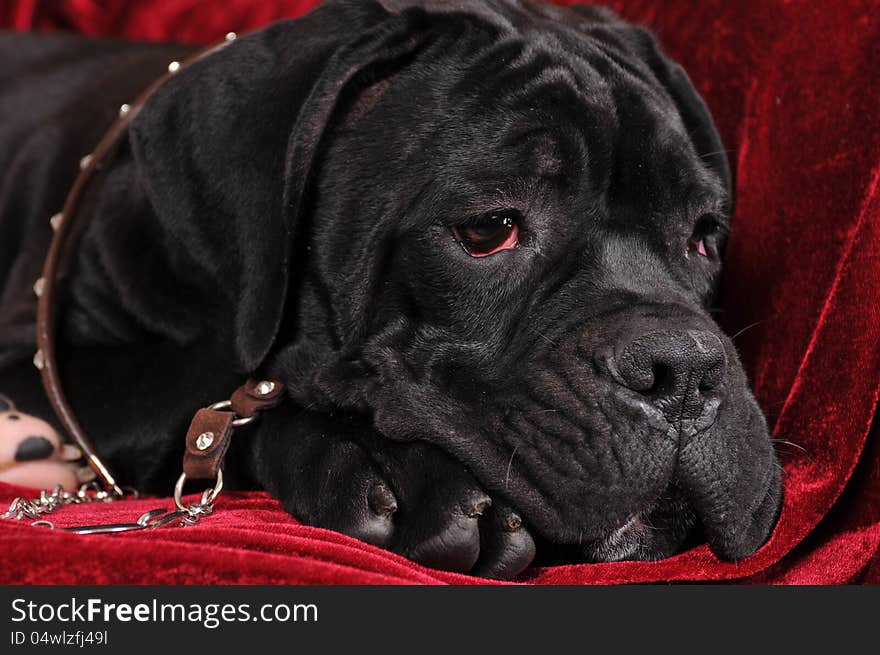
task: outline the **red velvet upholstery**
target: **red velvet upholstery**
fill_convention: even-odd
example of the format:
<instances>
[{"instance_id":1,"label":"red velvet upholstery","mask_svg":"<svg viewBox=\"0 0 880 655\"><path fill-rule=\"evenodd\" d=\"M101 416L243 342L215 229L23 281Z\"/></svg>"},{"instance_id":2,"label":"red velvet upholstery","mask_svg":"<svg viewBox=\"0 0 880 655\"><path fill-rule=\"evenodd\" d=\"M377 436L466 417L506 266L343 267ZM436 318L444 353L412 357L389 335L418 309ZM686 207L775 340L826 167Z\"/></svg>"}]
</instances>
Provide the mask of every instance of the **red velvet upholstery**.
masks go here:
<instances>
[{"instance_id":1,"label":"red velvet upholstery","mask_svg":"<svg viewBox=\"0 0 880 655\"><path fill-rule=\"evenodd\" d=\"M601 583L733 579L752 582L809 583L880 582L880 434L869 434L880 390L880 75L880 4L876 0L818 3L754 0L690 0L671 3L656 0L613 1L612 5L626 18L651 25L670 54L683 63L716 116L736 171L738 203L728 258L722 321L740 348L758 398L777 437L800 445L777 444L785 467L786 498L780 523L768 544L753 557L738 563L721 563L703 546L661 562L564 566L530 571L525 580L542 583ZM198 527L102 537L78 537L5 522L0 527L0 580L7 582L56 583L316 583L477 582L472 578L429 571L396 556L328 531L298 525L263 493L223 496L218 512ZM0 4L0 25L24 30L67 29L89 34L205 42L308 10L314 0L133 0L19 0ZM58 518L63 523L130 520L144 510L170 503L151 500L72 509ZM0 500L10 500L17 490L0 486Z\"/></svg>"}]
</instances>

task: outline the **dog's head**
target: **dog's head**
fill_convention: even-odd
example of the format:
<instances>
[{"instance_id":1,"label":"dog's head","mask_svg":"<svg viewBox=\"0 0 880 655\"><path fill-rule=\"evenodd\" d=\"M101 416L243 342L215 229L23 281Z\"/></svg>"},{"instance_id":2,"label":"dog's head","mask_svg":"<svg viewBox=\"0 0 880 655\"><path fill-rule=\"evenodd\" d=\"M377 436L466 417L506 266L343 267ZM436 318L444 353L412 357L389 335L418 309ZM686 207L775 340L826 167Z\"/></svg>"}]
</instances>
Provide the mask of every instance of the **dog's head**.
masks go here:
<instances>
[{"instance_id":1,"label":"dog's head","mask_svg":"<svg viewBox=\"0 0 880 655\"><path fill-rule=\"evenodd\" d=\"M731 182L724 150L706 108L682 70L663 55L649 34L597 9L567 9L513 2L418 3L388 0L383 3L330 3L299 23L279 25L230 47L228 55L194 65L188 82L173 80L135 124L132 142L150 181L147 193L173 233L191 229L194 220L215 221L203 255L238 281L229 304L232 320L227 339L243 370L264 366L287 381L292 396L305 406L362 411L388 439L424 439L444 448L471 468L483 485L516 506L540 535L556 543L575 545L589 559L656 558L671 554L699 524L716 554L733 560L750 554L768 537L780 500L780 476L764 419L750 391L734 346L710 317L731 217Z\"/></svg>"}]
</instances>

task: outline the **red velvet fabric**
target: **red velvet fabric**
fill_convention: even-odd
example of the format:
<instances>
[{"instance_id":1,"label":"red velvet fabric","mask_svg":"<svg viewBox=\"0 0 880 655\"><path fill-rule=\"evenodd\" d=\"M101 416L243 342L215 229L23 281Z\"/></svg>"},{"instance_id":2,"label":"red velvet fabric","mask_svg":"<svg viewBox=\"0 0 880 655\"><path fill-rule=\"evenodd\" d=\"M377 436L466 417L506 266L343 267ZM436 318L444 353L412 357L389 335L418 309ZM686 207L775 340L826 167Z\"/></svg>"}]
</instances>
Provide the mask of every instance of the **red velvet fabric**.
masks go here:
<instances>
[{"instance_id":1,"label":"red velvet fabric","mask_svg":"<svg viewBox=\"0 0 880 655\"><path fill-rule=\"evenodd\" d=\"M614 0L611 4L626 18L651 25L670 54L683 63L715 114L736 172L737 208L728 258L722 321L741 350L756 393L776 437L798 445L777 444L785 469L786 496L781 520L770 541L753 557L737 563L720 563L704 545L664 561L562 566L529 571L522 581L541 583L614 583L688 580L802 584L880 582L880 447L877 430L870 431L880 391L880 95L880 3L876 0L824 2L696 0ZM0 580L9 583L478 583L478 579L424 569L394 555L331 532L299 525L264 493L223 495L217 513L194 528L83 538L3 521L0 527ZM131 0L15 0L0 4L0 25L22 30L66 29L93 35L209 42L231 30L246 31L278 18L298 16L314 4L313 0ZM57 517L61 524L127 520L170 501L146 500L71 509ZM0 486L0 500L8 500L20 490Z\"/></svg>"}]
</instances>

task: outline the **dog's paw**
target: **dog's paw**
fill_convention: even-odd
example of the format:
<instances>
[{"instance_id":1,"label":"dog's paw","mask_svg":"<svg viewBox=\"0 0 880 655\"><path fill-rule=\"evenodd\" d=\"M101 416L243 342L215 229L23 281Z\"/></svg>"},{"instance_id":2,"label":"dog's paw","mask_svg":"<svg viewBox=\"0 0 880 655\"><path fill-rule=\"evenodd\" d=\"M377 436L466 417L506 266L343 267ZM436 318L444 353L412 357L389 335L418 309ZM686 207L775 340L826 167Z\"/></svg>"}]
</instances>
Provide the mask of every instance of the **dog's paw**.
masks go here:
<instances>
[{"instance_id":1,"label":"dog's paw","mask_svg":"<svg viewBox=\"0 0 880 655\"><path fill-rule=\"evenodd\" d=\"M523 571L535 557L535 543L519 516L510 508L492 499L462 465L437 448L422 443L373 445L369 448L349 442L334 454L344 454L345 461L336 460L334 468L326 467L326 481L312 498L323 499L308 513L309 523L323 527L328 527L378 546L385 547L427 567L499 579L511 579Z\"/></svg>"},{"instance_id":2,"label":"dog's paw","mask_svg":"<svg viewBox=\"0 0 880 655\"><path fill-rule=\"evenodd\" d=\"M56 431L45 421L19 411L5 396L0 401L0 481L21 486L51 489L58 485L68 489L74 489L84 482L94 479L94 472L89 468L77 464L83 455L78 448L64 443Z\"/></svg>"},{"instance_id":3,"label":"dog's paw","mask_svg":"<svg viewBox=\"0 0 880 655\"><path fill-rule=\"evenodd\" d=\"M415 442L406 444L384 443L370 447L370 456L378 465L387 484L393 491L398 505L390 549L428 567L500 579L511 579L523 571L533 560L535 553L534 541L519 516L513 509L486 493L464 466L436 447Z\"/></svg>"},{"instance_id":4,"label":"dog's paw","mask_svg":"<svg viewBox=\"0 0 880 655\"><path fill-rule=\"evenodd\" d=\"M499 579L510 579L521 573L534 560L535 543L516 511L486 493L465 467L440 449L422 442L398 443L376 436L356 435L350 424L300 418L300 433L293 435L286 431L267 440L256 450L258 476L266 489L280 500L292 515L306 524L335 530L374 545L384 547L428 567ZM282 430L284 409L264 418L269 424L277 420Z\"/></svg>"}]
</instances>

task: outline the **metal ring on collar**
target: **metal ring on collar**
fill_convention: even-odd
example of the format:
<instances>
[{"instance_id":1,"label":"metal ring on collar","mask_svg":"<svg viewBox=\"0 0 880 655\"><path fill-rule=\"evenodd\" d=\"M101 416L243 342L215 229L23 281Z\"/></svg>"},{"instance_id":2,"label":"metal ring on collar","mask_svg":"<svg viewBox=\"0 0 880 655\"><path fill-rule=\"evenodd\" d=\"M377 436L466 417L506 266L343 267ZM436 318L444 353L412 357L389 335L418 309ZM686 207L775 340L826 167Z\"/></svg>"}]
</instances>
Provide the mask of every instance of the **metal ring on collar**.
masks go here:
<instances>
[{"instance_id":1,"label":"metal ring on collar","mask_svg":"<svg viewBox=\"0 0 880 655\"><path fill-rule=\"evenodd\" d=\"M233 420L231 424L234 428L242 427L252 422L256 419L256 414L249 417L240 417ZM225 400L212 404L207 408L211 410L225 410L231 408L232 403L231 400Z\"/></svg>"},{"instance_id":2,"label":"metal ring on collar","mask_svg":"<svg viewBox=\"0 0 880 655\"><path fill-rule=\"evenodd\" d=\"M223 486L223 478L222 469L217 471L216 481L213 489L206 489L203 493L200 505L210 505L219 495ZM182 473L175 484L174 493L174 501L176 506L183 511L188 511L187 506L182 503L182 497L183 487L187 479L186 473Z\"/></svg>"}]
</instances>

